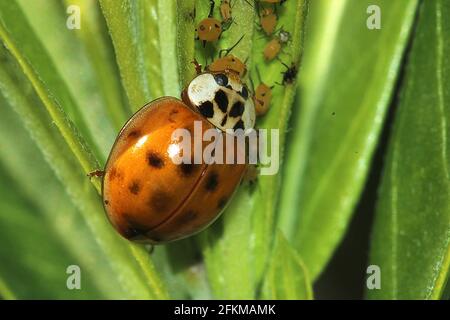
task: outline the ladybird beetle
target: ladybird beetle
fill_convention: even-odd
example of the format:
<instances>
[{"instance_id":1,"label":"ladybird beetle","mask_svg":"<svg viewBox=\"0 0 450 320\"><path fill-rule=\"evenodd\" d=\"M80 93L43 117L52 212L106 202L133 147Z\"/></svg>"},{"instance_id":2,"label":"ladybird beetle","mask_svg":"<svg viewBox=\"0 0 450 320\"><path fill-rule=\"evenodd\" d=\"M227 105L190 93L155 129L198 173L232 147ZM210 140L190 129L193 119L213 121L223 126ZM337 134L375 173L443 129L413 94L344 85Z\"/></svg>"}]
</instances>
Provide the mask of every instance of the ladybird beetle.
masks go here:
<instances>
[{"instance_id":1,"label":"ladybird beetle","mask_svg":"<svg viewBox=\"0 0 450 320\"><path fill-rule=\"evenodd\" d=\"M269 7L265 7L267 8L263 8L260 12L260 23L261 27L266 34L267 35L272 35L275 30L275 28L277 24L277 16L273 8Z\"/></svg>"},{"instance_id":2,"label":"ladybird beetle","mask_svg":"<svg viewBox=\"0 0 450 320\"><path fill-rule=\"evenodd\" d=\"M277 36L274 37L266 46L264 50L264 56L267 61L270 61L277 57L279 53L281 50L282 45L286 44L290 39L290 33L286 31L282 30L280 30Z\"/></svg>"},{"instance_id":3,"label":"ladybird beetle","mask_svg":"<svg viewBox=\"0 0 450 320\"><path fill-rule=\"evenodd\" d=\"M246 164L207 164L206 160L200 164L188 163L175 164L173 157L178 151L178 141L172 140L172 134L176 128L183 128L192 132L194 121L200 121L202 125L202 133L208 129L214 128L213 121L207 121L204 116L184 102L172 97L163 97L148 104L135 113L121 130L114 144L106 164L102 190L105 210L111 222L121 235L130 240L158 244L184 238L200 231L209 225L218 217L239 184L246 170ZM244 151L236 148L235 155ZM207 146L202 141L202 149Z\"/></svg>"},{"instance_id":4,"label":"ladybird beetle","mask_svg":"<svg viewBox=\"0 0 450 320\"><path fill-rule=\"evenodd\" d=\"M227 129L250 129L254 127L255 119L255 108L246 86L241 80L240 73L232 69L216 71L208 70L196 76L182 92L182 100L171 97L164 97L147 104L132 116L119 133L108 158L103 177L102 190L104 205L108 218L121 235L130 240L155 244L159 244L185 238L202 230L214 221L224 209L249 167L245 162L241 164L235 160L245 155L246 147L236 143L232 151L235 161L231 164L212 163L206 159L197 165L193 162L177 164L173 158L180 153L179 141L172 138L174 130L182 128L194 133L194 122L200 120L202 133L209 129L217 130L225 139ZM229 151L225 142L223 146L224 155ZM203 140L201 146L202 150L209 146Z\"/></svg>"}]
</instances>

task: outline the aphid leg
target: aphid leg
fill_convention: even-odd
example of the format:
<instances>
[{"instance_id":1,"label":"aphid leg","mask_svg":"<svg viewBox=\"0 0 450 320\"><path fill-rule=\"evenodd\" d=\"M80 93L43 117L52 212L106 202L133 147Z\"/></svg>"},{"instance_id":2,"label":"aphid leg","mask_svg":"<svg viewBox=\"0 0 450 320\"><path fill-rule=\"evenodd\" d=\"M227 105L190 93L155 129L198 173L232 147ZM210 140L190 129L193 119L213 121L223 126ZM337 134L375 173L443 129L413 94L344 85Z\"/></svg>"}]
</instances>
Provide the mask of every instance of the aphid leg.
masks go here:
<instances>
[{"instance_id":1,"label":"aphid leg","mask_svg":"<svg viewBox=\"0 0 450 320\"><path fill-rule=\"evenodd\" d=\"M103 177L105 175L105 171L101 170L95 170L93 171L88 173L87 175L89 178L96 177Z\"/></svg>"},{"instance_id":2,"label":"aphid leg","mask_svg":"<svg viewBox=\"0 0 450 320\"><path fill-rule=\"evenodd\" d=\"M214 0L210 0L210 11L208 15L209 18L213 17L213 13L215 5L215 1Z\"/></svg>"},{"instance_id":3,"label":"aphid leg","mask_svg":"<svg viewBox=\"0 0 450 320\"><path fill-rule=\"evenodd\" d=\"M225 52L225 56L227 56L241 41L245 36L245 35L246 34L242 35L240 39L231 47L226 49L221 49L219 52L219 58L223 57L222 56L222 53Z\"/></svg>"},{"instance_id":4,"label":"aphid leg","mask_svg":"<svg viewBox=\"0 0 450 320\"><path fill-rule=\"evenodd\" d=\"M248 0L244 0L250 7L254 8L254 7Z\"/></svg>"},{"instance_id":5,"label":"aphid leg","mask_svg":"<svg viewBox=\"0 0 450 320\"><path fill-rule=\"evenodd\" d=\"M276 58L282 65L286 67L286 69L288 69L289 71L290 67L285 63L277 56ZM285 72L280 72L283 73Z\"/></svg>"}]
</instances>

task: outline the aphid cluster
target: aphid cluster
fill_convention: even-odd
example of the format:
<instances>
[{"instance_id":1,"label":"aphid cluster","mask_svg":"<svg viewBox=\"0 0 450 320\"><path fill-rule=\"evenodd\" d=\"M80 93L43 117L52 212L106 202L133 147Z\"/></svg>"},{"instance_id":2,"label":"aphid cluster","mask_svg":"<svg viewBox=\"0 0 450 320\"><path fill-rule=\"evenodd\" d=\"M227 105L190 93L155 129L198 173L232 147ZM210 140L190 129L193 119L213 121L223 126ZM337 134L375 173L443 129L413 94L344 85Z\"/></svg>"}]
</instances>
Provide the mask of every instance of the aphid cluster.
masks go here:
<instances>
[{"instance_id":1,"label":"aphid cluster","mask_svg":"<svg viewBox=\"0 0 450 320\"><path fill-rule=\"evenodd\" d=\"M197 74L184 89L180 99L173 97L162 97L147 104L134 114L122 128L110 152L104 171L95 170L91 176L102 177L102 191L104 207L109 219L118 232L127 239L155 244L177 240L199 232L210 224L220 215L247 171L254 181L257 172L246 163L219 164L205 159L200 164L193 160L181 163L173 160L180 154L179 141L173 138L173 131L180 128L193 134L196 123L201 123L202 134L210 128L224 136L232 132L254 128L256 116L265 114L269 107L272 95L271 87L264 84L258 71L259 84L252 95L244 80L247 69L246 64L230 53L243 40L244 34L231 48L220 50L217 59L203 68L193 59ZM216 42L233 21L231 0L222 0L220 6L221 21L213 17L215 2L210 0L209 16L198 23L196 38L205 46L208 42ZM276 22L276 12L264 7L261 22L265 34L276 34L273 40L280 46L288 40L283 32L274 33ZM285 65L287 69L283 74L283 84L291 83L295 77L296 67ZM234 158L245 153L246 147L237 145L231 150ZM285 1L265 0L258 2L274 5ZM203 141L200 145L202 153L209 146ZM229 152L224 144L224 153Z\"/></svg>"}]
</instances>

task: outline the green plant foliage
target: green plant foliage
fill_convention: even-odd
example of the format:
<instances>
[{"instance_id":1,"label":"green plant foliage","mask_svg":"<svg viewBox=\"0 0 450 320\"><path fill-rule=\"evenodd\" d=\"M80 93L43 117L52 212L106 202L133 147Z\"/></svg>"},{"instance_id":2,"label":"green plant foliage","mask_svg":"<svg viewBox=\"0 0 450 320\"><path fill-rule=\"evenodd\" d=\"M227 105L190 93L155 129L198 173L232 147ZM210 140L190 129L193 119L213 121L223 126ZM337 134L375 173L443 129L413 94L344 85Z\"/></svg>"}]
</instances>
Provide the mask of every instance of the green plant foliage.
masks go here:
<instances>
[{"instance_id":1,"label":"green plant foliage","mask_svg":"<svg viewBox=\"0 0 450 320\"><path fill-rule=\"evenodd\" d=\"M92 234L92 243L98 245L107 262L114 271L114 275L120 282L126 295L136 298L165 298L166 294L154 271L145 251L141 248L128 243L119 237L105 221L101 201L94 189L90 188L85 173L97 167L97 162L81 139L80 135L61 108L57 88L50 94L36 65L40 66L42 61L49 59L44 49L36 52L35 60L25 57L18 48L16 43L20 37L27 37L27 43L40 48L40 43L25 20L19 20L24 17L16 2L1 2L0 36L8 51L1 45L0 89L4 98L17 113L47 162L59 180L64 185L64 189L77 209L79 217ZM30 164L13 162L16 173L22 175L22 179L17 179L25 184L28 179L23 168L30 168ZM46 214L56 215L61 213L56 206L47 208ZM17 25L6 17L14 15L19 27L8 28L9 24ZM11 161L14 154L14 146L4 159ZM42 187L36 183L35 192L42 192ZM50 63L44 74L48 74L52 71ZM62 79L52 79L57 83L65 83ZM14 143L15 137L11 134L10 140ZM45 185L45 180L40 179L41 185ZM30 155L22 159L34 159ZM100 266L98 273L103 272ZM37 273L40 266L35 267ZM73 231L78 229L73 225ZM56 77L57 73L50 76ZM77 237L72 237L75 242ZM30 48L29 54L33 54Z\"/></svg>"},{"instance_id":2,"label":"green plant foliage","mask_svg":"<svg viewBox=\"0 0 450 320\"><path fill-rule=\"evenodd\" d=\"M301 259L296 251L287 241L281 232L277 231L273 252L271 256L268 269L264 279L262 299L273 299L294 300L299 299L304 300L313 298L312 293L311 283L308 276L308 273Z\"/></svg>"},{"instance_id":3,"label":"green plant foliage","mask_svg":"<svg viewBox=\"0 0 450 320\"><path fill-rule=\"evenodd\" d=\"M300 82L299 101L300 112L296 114L288 148L279 213L280 228L284 231L288 239L295 244L314 279L319 275L345 232L369 170L372 157L389 104L391 100L416 9L417 1L406 0L392 1L370 1L349 0L345 1L313 1L309 29L313 33L308 40ZM382 30L369 30L366 26L368 5L378 5L382 13Z\"/></svg>"},{"instance_id":4,"label":"green plant foliage","mask_svg":"<svg viewBox=\"0 0 450 320\"><path fill-rule=\"evenodd\" d=\"M450 233L448 132L450 96L450 45L450 5L444 0L288 0L276 5L250 0L232 0L232 22L217 42L205 45L195 39L197 24L210 13L210 0L0 0L0 244L0 297L6 299L313 299L313 287L345 234L368 177L379 164L372 166L375 147L386 145L380 136L390 107L397 108L384 162L378 202L368 204L376 210L369 263L381 266L381 289L367 291L368 298L448 298L449 241ZM87 174L104 166L115 137L130 115L148 102L165 95L177 97L196 74L194 58L204 67L218 57L220 50L234 47L231 53L247 65L244 80L252 90L262 82L274 88L269 112L257 120L257 128L278 130L279 173L275 175L260 175L254 183L243 182L221 217L214 224L195 237L156 247L151 255L147 247L124 240L107 221L101 201L101 178L88 178ZM260 27L258 10L262 7L276 8L278 33L282 29L290 33L290 40L283 46L278 58L268 63L264 58L264 48L275 36L266 36ZM82 290L69 290L66 285L68 265L80 266ZM381 10L381 29L369 30L367 20L378 6ZM80 29L69 29L67 24L74 5L80 8ZM280 85L287 65L299 69L299 78ZM220 0L215 0L214 17L220 20Z\"/></svg>"},{"instance_id":5,"label":"green plant foliage","mask_svg":"<svg viewBox=\"0 0 450 320\"><path fill-rule=\"evenodd\" d=\"M266 265L274 234L275 206L278 195L276 191L280 186L280 175L271 175L269 176L259 176L256 185L252 187L246 186L242 187L220 220L203 234L203 243L206 265L212 289L216 296L222 298L255 298L255 293ZM282 82L281 72L285 71L285 67L278 61L268 63L264 62L263 50L267 40L261 33L254 30L253 39L253 47L249 34L256 26L252 20L243 18L254 13L253 9L246 2L236 3L236 7L240 4L242 10L235 10L242 13L242 17L237 16L236 20L241 21L236 27L234 39L228 41L228 47L233 44L239 39L239 35L245 34L242 47L244 51L232 52L242 59L250 57L251 65L257 67L264 76L262 80L273 86L275 81ZM304 38L303 33L306 13L308 8L308 0L288 1L280 14L279 25L291 31L292 42L284 48L284 52L281 56L287 63L299 66L302 52ZM283 147L289 115L295 92L294 83L273 89L272 109L268 115L263 118L259 124L260 128L279 129L280 136L279 145ZM250 76L257 80L256 69L250 67ZM279 150L282 162L283 148ZM251 54L245 49L251 47ZM270 145L270 140L266 143ZM236 291L237 286L240 290Z\"/></svg>"},{"instance_id":6,"label":"green plant foliage","mask_svg":"<svg viewBox=\"0 0 450 320\"><path fill-rule=\"evenodd\" d=\"M371 263L379 265L382 271L381 289L368 291L369 298L397 299L438 299L442 296L449 273L450 257L449 231L450 227L450 184L448 151L450 147L450 126L448 119L450 112L450 93L449 89L450 73L449 59L450 55L450 22L447 18L450 14L450 4L444 0L424 1L419 14L418 23L404 81L404 88L400 97L382 181L373 237Z\"/></svg>"}]
</instances>

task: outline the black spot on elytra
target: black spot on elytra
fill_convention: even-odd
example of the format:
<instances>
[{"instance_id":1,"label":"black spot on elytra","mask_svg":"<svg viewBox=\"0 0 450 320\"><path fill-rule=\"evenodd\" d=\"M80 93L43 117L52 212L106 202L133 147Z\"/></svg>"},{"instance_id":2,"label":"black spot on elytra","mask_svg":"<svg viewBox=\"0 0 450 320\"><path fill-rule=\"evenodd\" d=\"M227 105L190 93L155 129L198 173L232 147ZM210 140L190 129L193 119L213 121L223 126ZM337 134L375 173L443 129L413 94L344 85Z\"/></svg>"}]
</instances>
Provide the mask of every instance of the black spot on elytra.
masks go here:
<instances>
[{"instance_id":1,"label":"black spot on elytra","mask_svg":"<svg viewBox=\"0 0 450 320\"><path fill-rule=\"evenodd\" d=\"M136 130L131 131L128 135L128 138L132 138L133 139L138 137L139 135L140 137L140 131Z\"/></svg>"},{"instance_id":2,"label":"black spot on elytra","mask_svg":"<svg viewBox=\"0 0 450 320\"><path fill-rule=\"evenodd\" d=\"M171 199L170 195L166 192L162 190L155 190L151 195L149 200L149 204L151 208L157 211L162 212L166 211L168 209Z\"/></svg>"},{"instance_id":3,"label":"black spot on elytra","mask_svg":"<svg viewBox=\"0 0 450 320\"><path fill-rule=\"evenodd\" d=\"M109 181L112 181L117 179L120 180L118 181L123 180L123 176L122 172L121 172L114 167L110 170L109 175Z\"/></svg>"},{"instance_id":4,"label":"black spot on elytra","mask_svg":"<svg viewBox=\"0 0 450 320\"><path fill-rule=\"evenodd\" d=\"M176 109L172 109L169 114L169 121L171 122L175 122L175 119L177 115L180 112Z\"/></svg>"},{"instance_id":5,"label":"black spot on elytra","mask_svg":"<svg viewBox=\"0 0 450 320\"><path fill-rule=\"evenodd\" d=\"M140 191L141 187L140 186L139 181L134 181L128 186L129 190L132 194L137 195Z\"/></svg>"},{"instance_id":6,"label":"black spot on elytra","mask_svg":"<svg viewBox=\"0 0 450 320\"><path fill-rule=\"evenodd\" d=\"M248 90L246 86L243 86L242 91L238 93L243 97L246 101L248 98Z\"/></svg>"},{"instance_id":7,"label":"black spot on elytra","mask_svg":"<svg viewBox=\"0 0 450 320\"><path fill-rule=\"evenodd\" d=\"M244 104L240 101L236 101L233 105L229 113L230 116L233 117L237 117L242 116L242 115L244 111Z\"/></svg>"},{"instance_id":8,"label":"black spot on elytra","mask_svg":"<svg viewBox=\"0 0 450 320\"><path fill-rule=\"evenodd\" d=\"M148 227L139 222L129 214L127 213L123 213L122 215L126 221L127 227L124 231L124 233L125 237L131 239L140 236L144 235L149 231Z\"/></svg>"},{"instance_id":9,"label":"black spot on elytra","mask_svg":"<svg viewBox=\"0 0 450 320\"><path fill-rule=\"evenodd\" d=\"M109 180L111 181L115 179L117 174L117 169L114 167L110 170L109 175Z\"/></svg>"},{"instance_id":10,"label":"black spot on elytra","mask_svg":"<svg viewBox=\"0 0 450 320\"><path fill-rule=\"evenodd\" d=\"M217 206L219 209L223 209L227 203L228 202L228 198L227 197L224 197L220 198L220 199L217 204Z\"/></svg>"},{"instance_id":11,"label":"black spot on elytra","mask_svg":"<svg viewBox=\"0 0 450 320\"><path fill-rule=\"evenodd\" d=\"M218 185L218 175L216 172L212 172L207 176L206 181L205 188L207 191L212 192L216 190Z\"/></svg>"},{"instance_id":12,"label":"black spot on elytra","mask_svg":"<svg viewBox=\"0 0 450 320\"><path fill-rule=\"evenodd\" d=\"M195 220L198 215L199 214L195 211L193 210L189 210L179 215L181 216L177 217L177 223L180 224L180 225L189 223L191 221Z\"/></svg>"},{"instance_id":13,"label":"black spot on elytra","mask_svg":"<svg viewBox=\"0 0 450 320\"><path fill-rule=\"evenodd\" d=\"M217 74L213 76L215 80L218 85L226 87L228 84L228 77L224 74Z\"/></svg>"},{"instance_id":14,"label":"black spot on elytra","mask_svg":"<svg viewBox=\"0 0 450 320\"><path fill-rule=\"evenodd\" d=\"M216 102L220 110L224 113L226 113L228 108L228 98L226 94L223 90L218 90L215 95L214 99Z\"/></svg>"},{"instance_id":15,"label":"black spot on elytra","mask_svg":"<svg viewBox=\"0 0 450 320\"><path fill-rule=\"evenodd\" d=\"M164 161L162 157L158 153L154 152L149 152L147 155L147 160L149 165L155 168L160 169L163 167L164 167Z\"/></svg>"},{"instance_id":16,"label":"black spot on elytra","mask_svg":"<svg viewBox=\"0 0 450 320\"><path fill-rule=\"evenodd\" d=\"M187 177L188 176L192 175L199 167L199 165L198 164L190 163L182 163L178 166L182 175Z\"/></svg>"},{"instance_id":17,"label":"black spot on elytra","mask_svg":"<svg viewBox=\"0 0 450 320\"><path fill-rule=\"evenodd\" d=\"M108 205L109 203L109 201L108 200L104 200L105 205Z\"/></svg>"},{"instance_id":18,"label":"black spot on elytra","mask_svg":"<svg viewBox=\"0 0 450 320\"><path fill-rule=\"evenodd\" d=\"M226 113L221 123L222 128L224 125L225 127L226 121L227 123L228 116Z\"/></svg>"},{"instance_id":19,"label":"black spot on elytra","mask_svg":"<svg viewBox=\"0 0 450 320\"><path fill-rule=\"evenodd\" d=\"M207 118L209 118L213 117L214 113L213 105L212 102L208 101L204 101L199 107L199 110L201 114Z\"/></svg>"},{"instance_id":20,"label":"black spot on elytra","mask_svg":"<svg viewBox=\"0 0 450 320\"><path fill-rule=\"evenodd\" d=\"M242 129L243 131L244 127L244 124L242 120L239 120L235 125L233 128L235 130Z\"/></svg>"},{"instance_id":21,"label":"black spot on elytra","mask_svg":"<svg viewBox=\"0 0 450 320\"><path fill-rule=\"evenodd\" d=\"M203 31L207 28L203 25L200 25L199 28L202 32Z\"/></svg>"}]
</instances>

